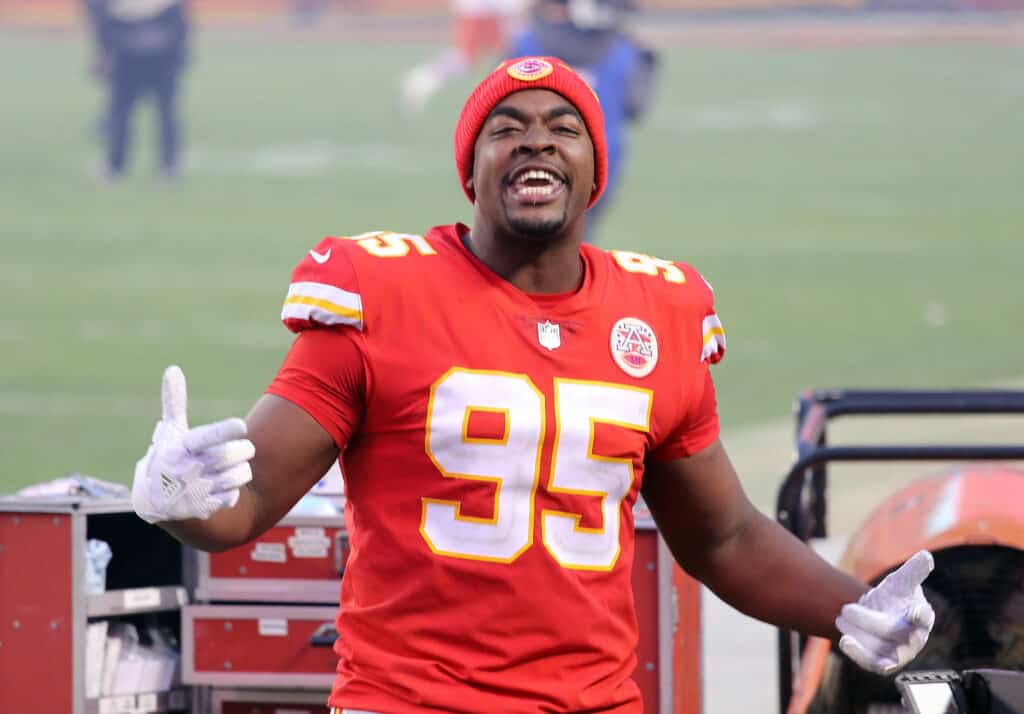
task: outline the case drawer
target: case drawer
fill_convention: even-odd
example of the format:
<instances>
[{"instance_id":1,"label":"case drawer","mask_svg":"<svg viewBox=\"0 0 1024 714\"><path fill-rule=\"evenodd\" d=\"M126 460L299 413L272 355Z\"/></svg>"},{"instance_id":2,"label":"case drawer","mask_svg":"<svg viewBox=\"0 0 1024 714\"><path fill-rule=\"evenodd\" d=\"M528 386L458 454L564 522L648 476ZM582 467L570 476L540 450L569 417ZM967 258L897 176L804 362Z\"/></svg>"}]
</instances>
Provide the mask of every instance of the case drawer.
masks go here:
<instances>
[{"instance_id":1,"label":"case drawer","mask_svg":"<svg viewBox=\"0 0 1024 714\"><path fill-rule=\"evenodd\" d=\"M192 605L182 610L182 676L185 683L243 687L316 689L329 690L333 682L337 659L332 648L337 607L261 605Z\"/></svg>"},{"instance_id":2,"label":"case drawer","mask_svg":"<svg viewBox=\"0 0 1024 714\"><path fill-rule=\"evenodd\" d=\"M197 601L300 602L335 604L339 601L340 577L348 556L348 539L340 516L288 516L257 539L243 546L218 553L196 552Z\"/></svg>"}]
</instances>

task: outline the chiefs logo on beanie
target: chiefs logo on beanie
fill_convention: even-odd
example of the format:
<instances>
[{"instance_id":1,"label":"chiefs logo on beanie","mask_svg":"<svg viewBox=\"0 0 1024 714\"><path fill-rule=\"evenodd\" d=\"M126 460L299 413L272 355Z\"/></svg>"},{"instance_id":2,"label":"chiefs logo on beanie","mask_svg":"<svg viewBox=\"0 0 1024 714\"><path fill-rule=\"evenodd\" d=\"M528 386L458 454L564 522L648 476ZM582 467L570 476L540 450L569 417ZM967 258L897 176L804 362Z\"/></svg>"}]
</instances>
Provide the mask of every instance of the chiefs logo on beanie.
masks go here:
<instances>
[{"instance_id":1,"label":"chiefs logo on beanie","mask_svg":"<svg viewBox=\"0 0 1024 714\"><path fill-rule=\"evenodd\" d=\"M604 190L607 179L607 150L602 109L595 93L583 79L563 61L555 57L524 57L505 61L479 84L466 101L455 130L454 138L456 167L464 191L471 202L475 200L474 193L465 185L472 174L475 143L482 126L493 109L509 95L515 92L528 89L547 89L562 95L576 108L587 127L594 149L596 187L591 196L588 208L594 205Z\"/></svg>"}]
</instances>

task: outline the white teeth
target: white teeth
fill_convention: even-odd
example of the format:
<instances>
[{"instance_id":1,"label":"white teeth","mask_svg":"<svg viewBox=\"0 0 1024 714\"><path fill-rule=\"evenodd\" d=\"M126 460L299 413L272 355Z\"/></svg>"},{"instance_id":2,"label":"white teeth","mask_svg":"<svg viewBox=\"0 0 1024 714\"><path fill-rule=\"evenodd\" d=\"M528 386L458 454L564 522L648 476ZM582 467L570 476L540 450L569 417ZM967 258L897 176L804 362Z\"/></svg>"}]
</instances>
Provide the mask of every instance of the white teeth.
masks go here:
<instances>
[{"instance_id":1,"label":"white teeth","mask_svg":"<svg viewBox=\"0 0 1024 714\"><path fill-rule=\"evenodd\" d=\"M521 183L530 180L542 180L553 184L561 181L552 173L545 170L532 169L525 171L516 177L515 183Z\"/></svg>"},{"instance_id":2,"label":"white teeth","mask_svg":"<svg viewBox=\"0 0 1024 714\"><path fill-rule=\"evenodd\" d=\"M517 187L517 192L519 195L532 196L543 196L550 195L554 190L554 186L550 185L546 186L521 186Z\"/></svg>"},{"instance_id":3,"label":"white teeth","mask_svg":"<svg viewBox=\"0 0 1024 714\"><path fill-rule=\"evenodd\" d=\"M564 181L552 172L544 169L528 169L515 176L512 187L517 196L521 199L539 199L551 196L563 185Z\"/></svg>"}]
</instances>

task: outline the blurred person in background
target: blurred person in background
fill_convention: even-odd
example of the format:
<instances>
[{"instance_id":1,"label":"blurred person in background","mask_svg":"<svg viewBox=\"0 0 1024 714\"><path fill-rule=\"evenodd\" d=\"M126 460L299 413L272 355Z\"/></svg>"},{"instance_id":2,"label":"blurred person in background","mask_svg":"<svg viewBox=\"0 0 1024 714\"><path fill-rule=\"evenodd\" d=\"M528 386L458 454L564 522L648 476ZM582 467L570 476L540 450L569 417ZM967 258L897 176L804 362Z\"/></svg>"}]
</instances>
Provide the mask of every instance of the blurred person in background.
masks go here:
<instances>
[{"instance_id":1,"label":"blurred person in background","mask_svg":"<svg viewBox=\"0 0 1024 714\"><path fill-rule=\"evenodd\" d=\"M180 131L177 108L179 78L186 62L189 25L185 0L90 0L99 38L98 44L109 70L108 143L106 157L101 173L104 179L115 180L124 175L130 150L132 115L138 100L151 94L156 102L159 123L160 175L166 179L177 178L180 168Z\"/></svg>"},{"instance_id":2,"label":"blurred person in background","mask_svg":"<svg viewBox=\"0 0 1024 714\"><path fill-rule=\"evenodd\" d=\"M526 0L451 0L450 44L435 56L411 68L402 78L400 88L400 107L407 113L413 114L421 112L432 97L452 81L465 75L482 62L499 59L511 36L520 28Z\"/></svg>"},{"instance_id":3,"label":"blurred person in background","mask_svg":"<svg viewBox=\"0 0 1024 714\"><path fill-rule=\"evenodd\" d=\"M331 0L292 0L290 11L292 20L296 25L314 25L322 18L331 2Z\"/></svg>"},{"instance_id":4,"label":"blurred person in background","mask_svg":"<svg viewBox=\"0 0 1024 714\"><path fill-rule=\"evenodd\" d=\"M616 194L627 156L627 124L643 117L651 104L658 56L629 35L626 24L633 0L538 0L532 9L529 26L514 39L507 53L508 57L532 55L556 55L567 61L593 88L602 104L608 150L608 184L601 199L588 213L587 240L593 240L596 226Z\"/></svg>"},{"instance_id":5,"label":"blurred person in background","mask_svg":"<svg viewBox=\"0 0 1024 714\"><path fill-rule=\"evenodd\" d=\"M111 73L111 57L110 48L104 45L104 41L108 39L104 34L103 11L106 0L83 0L83 8L88 26L92 43L92 56L89 63L88 70L90 76L105 86L109 85ZM107 112L108 106L104 106L95 127L96 136L106 141L110 126L109 116Z\"/></svg>"}]
</instances>

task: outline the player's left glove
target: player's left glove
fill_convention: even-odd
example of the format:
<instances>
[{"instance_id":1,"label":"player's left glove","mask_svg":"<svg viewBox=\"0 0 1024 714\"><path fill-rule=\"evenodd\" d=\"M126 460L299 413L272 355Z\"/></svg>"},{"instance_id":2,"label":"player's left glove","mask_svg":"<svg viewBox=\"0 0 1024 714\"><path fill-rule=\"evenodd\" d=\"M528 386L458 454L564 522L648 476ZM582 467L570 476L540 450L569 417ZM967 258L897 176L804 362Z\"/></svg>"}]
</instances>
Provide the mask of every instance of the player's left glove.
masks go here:
<instances>
[{"instance_id":1,"label":"player's left glove","mask_svg":"<svg viewBox=\"0 0 1024 714\"><path fill-rule=\"evenodd\" d=\"M835 625L843 635L838 644L842 652L864 669L883 675L891 675L905 666L919 653L926 643L935 619L934 611L924 596L921 584L934 568L934 559L929 551L921 550L854 603L844 605Z\"/></svg>"}]
</instances>

